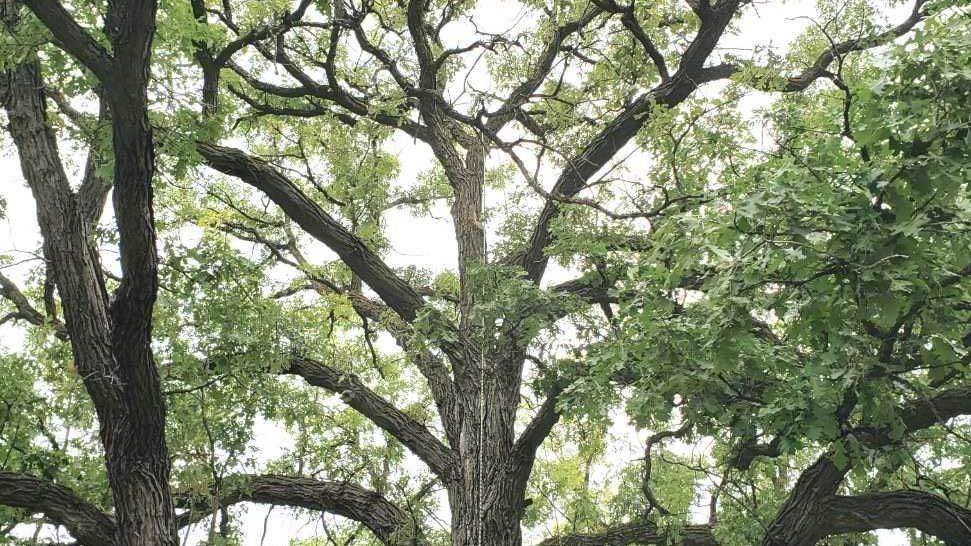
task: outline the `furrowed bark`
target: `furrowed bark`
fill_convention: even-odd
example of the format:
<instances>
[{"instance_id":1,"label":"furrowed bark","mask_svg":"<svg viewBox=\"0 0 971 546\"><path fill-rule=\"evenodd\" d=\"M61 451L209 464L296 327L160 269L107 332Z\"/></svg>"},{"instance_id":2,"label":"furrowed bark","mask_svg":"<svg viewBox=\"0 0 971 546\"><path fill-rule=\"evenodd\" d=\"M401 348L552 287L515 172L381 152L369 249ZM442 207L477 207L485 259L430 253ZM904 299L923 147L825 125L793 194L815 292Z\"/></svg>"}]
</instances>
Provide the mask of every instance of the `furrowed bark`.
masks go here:
<instances>
[{"instance_id":1,"label":"furrowed bark","mask_svg":"<svg viewBox=\"0 0 971 546\"><path fill-rule=\"evenodd\" d=\"M35 195L45 248L65 311L65 320L77 366L98 413L101 436L117 519L116 540L118 545L174 546L178 543L168 479L169 463L164 433L165 407L151 347L151 320L157 288L157 262L151 186L154 173L154 143L148 117L147 88L156 3L152 1L109 2L106 22L115 55L110 57L58 2L40 0L27 4L54 35L58 43L101 79L102 95L111 110L113 136L115 217L118 227L122 281L109 306L96 251L89 242L91 214L71 190L57 154L56 139L47 119L39 67L35 61L14 69L8 77L10 90L5 101L25 176ZM16 16L16 6L9 0L4 3L8 25Z\"/></svg>"},{"instance_id":2,"label":"furrowed bark","mask_svg":"<svg viewBox=\"0 0 971 546\"><path fill-rule=\"evenodd\" d=\"M550 538L541 542L536 546L627 546L631 544L658 545L669 544L670 536L659 529L656 524L649 522L634 522L609 528L599 533L581 534L569 534ZM680 531L679 539L670 544L677 546L718 546L711 532L710 527L706 525L687 525Z\"/></svg>"},{"instance_id":3,"label":"furrowed bark","mask_svg":"<svg viewBox=\"0 0 971 546\"><path fill-rule=\"evenodd\" d=\"M322 481L309 478L275 475L239 475L226 478L221 486L219 502L222 507L244 502L251 502L317 510L339 515L364 524L380 540L389 546L417 545L423 542L409 514L376 492L351 483L344 482ZM211 508L206 499L182 498L179 505L191 510L180 517L180 522L184 524L195 519L193 514L200 514L204 517L211 514Z\"/></svg>"},{"instance_id":4,"label":"furrowed bark","mask_svg":"<svg viewBox=\"0 0 971 546\"><path fill-rule=\"evenodd\" d=\"M427 428L410 417L368 388L354 375L335 369L320 362L304 358L291 358L286 372L304 378L309 384L323 388L340 395L343 401L367 417L375 424L388 432L400 441L427 464L431 470L445 481L450 481L454 475L455 458L451 450L440 442Z\"/></svg>"},{"instance_id":5,"label":"furrowed bark","mask_svg":"<svg viewBox=\"0 0 971 546\"><path fill-rule=\"evenodd\" d=\"M8 472L0 472L0 504L18 508L34 513L43 513L49 520L65 527L82 546L101 546L114 544L115 524L112 518L93 505L78 497L69 489L49 481L28 475Z\"/></svg>"},{"instance_id":6,"label":"furrowed bark","mask_svg":"<svg viewBox=\"0 0 971 546\"><path fill-rule=\"evenodd\" d=\"M114 48L114 60L112 74L102 82L111 113L115 162L113 202L118 231L122 279L111 304L112 344L124 388L124 404L120 414L102 426L107 430L102 434L109 466L109 478L116 500L120 544L178 544L168 480L169 463L165 437L165 403L151 346L153 309L158 287L158 260L156 252L152 185L155 169L153 133L148 116L148 85L156 2L151 0L110 3L106 22Z\"/></svg>"},{"instance_id":7,"label":"furrowed bark","mask_svg":"<svg viewBox=\"0 0 971 546\"><path fill-rule=\"evenodd\" d=\"M803 472L781 510L767 530L761 546L811 546L824 535L816 535L822 523L820 509L821 503L834 496L849 468L840 469L831 460L828 453L820 457L816 462Z\"/></svg>"}]
</instances>

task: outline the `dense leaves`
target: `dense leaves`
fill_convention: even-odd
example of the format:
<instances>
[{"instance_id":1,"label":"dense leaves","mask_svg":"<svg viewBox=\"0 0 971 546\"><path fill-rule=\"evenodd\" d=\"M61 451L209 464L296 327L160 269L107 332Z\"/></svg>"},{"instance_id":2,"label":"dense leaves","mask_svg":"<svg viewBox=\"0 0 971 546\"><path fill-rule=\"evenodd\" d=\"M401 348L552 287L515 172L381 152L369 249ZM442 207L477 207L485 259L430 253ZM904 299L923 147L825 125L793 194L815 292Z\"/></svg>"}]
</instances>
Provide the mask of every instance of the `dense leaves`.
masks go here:
<instances>
[{"instance_id":1,"label":"dense leaves","mask_svg":"<svg viewBox=\"0 0 971 546\"><path fill-rule=\"evenodd\" d=\"M896 8L865 2L825 2L785 54L758 43L751 54L706 40L746 39L754 6L736 2L520 2L507 31L477 2L224 2L163 0L158 6L148 96L157 157L153 201L159 263L150 347L166 408L165 435L177 523L185 540L216 545L255 543L252 522L285 511L284 522L317 521L297 544L555 544L872 544L878 527L915 528L909 513L880 510L895 525L862 524L832 515L839 502L860 503L859 516L904 489L933 494L916 519L946 523L908 531L912 543L953 542L952 527L968 523L971 392L971 21L962 2L924 2ZM68 488L98 511L116 511L96 409L77 367L74 324L65 324L66 293L53 279L58 264L18 264L4 255L0 296L0 480L28 474ZM76 56L31 4L0 36L0 71L35 63L42 68L50 122L78 196L113 177L112 113L98 102L112 84ZM65 518L0 492L0 539L29 544L65 541ZM123 284L121 230L98 206L88 238L103 267L97 274L110 294ZM100 2L73 2L68 14L111 55L116 31L102 26ZM456 233L426 241L431 265L417 266L397 247L452 228Z\"/></svg>"}]
</instances>

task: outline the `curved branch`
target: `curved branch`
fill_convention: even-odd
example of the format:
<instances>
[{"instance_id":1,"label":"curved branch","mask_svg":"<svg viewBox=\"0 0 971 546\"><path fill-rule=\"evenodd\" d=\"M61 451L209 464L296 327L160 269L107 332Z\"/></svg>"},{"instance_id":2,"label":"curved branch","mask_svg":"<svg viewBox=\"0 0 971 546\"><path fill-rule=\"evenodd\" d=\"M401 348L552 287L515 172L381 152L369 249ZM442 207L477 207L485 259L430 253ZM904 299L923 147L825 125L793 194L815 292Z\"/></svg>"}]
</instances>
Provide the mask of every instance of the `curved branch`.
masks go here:
<instances>
[{"instance_id":1,"label":"curved branch","mask_svg":"<svg viewBox=\"0 0 971 546\"><path fill-rule=\"evenodd\" d=\"M368 418L376 425L394 436L426 463L433 472L447 482L455 465L454 455L450 449L443 444L423 425L413 419L363 384L356 376L328 366L320 362L305 358L293 357L285 373L302 376L309 384L323 388L340 395L344 402Z\"/></svg>"},{"instance_id":2,"label":"curved branch","mask_svg":"<svg viewBox=\"0 0 971 546\"><path fill-rule=\"evenodd\" d=\"M81 545L100 546L113 543L115 532L115 523L113 519L93 505L75 495L70 489L37 477L9 472L0 472L0 504L43 514L52 521L65 527Z\"/></svg>"},{"instance_id":3,"label":"curved branch","mask_svg":"<svg viewBox=\"0 0 971 546\"><path fill-rule=\"evenodd\" d=\"M832 452L827 452L803 472L766 534L761 546L810 546L827 534L819 534L826 528L824 524L829 519L826 514L827 507L836 499L835 495L850 467L840 468L833 463ZM943 392L930 399L912 402L906 406L901 417L909 433L925 428L971 411L971 388L959 388ZM871 445L882 445L890 442L890 436L880 431L875 434L858 431L861 440ZM836 530L833 534L848 532ZM969 544L966 542L957 542L954 544Z\"/></svg>"},{"instance_id":4,"label":"curved branch","mask_svg":"<svg viewBox=\"0 0 971 546\"><path fill-rule=\"evenodd\" d=\"M910 432L930 427L936 424L943 423L952 418L962 415L971 414L971 387L962 387L943 391L928 399L913 401L906 405L901 418L904 424Z\"/></svg>"},{"instance_id":5,"label":"curved branch","mask_svg":"<svg viewBox=\"0 0 971 546\"><path fill-rule=\"evenodd\" d=\"M908 18L899 24L875 35L847 40L833 45L819 55L813 64L798 74L784 79L780 85L771 81L761 81L758 86L766 91L794 92L804 90L819 78L829 75L829 67L833 62L850 53L874 48L887 44L911 31L914 27L930 14L925 8L926 0L917 0ZM742 70L743 66L727 63L707 68L701 71L700 80L707 81L729 78Z\"/></svg>"},{"instance_id":6,"label":"curved branch","mask_svg":"<svg viewBox=\"0 0 971 546\"><path fill-rule=\"evenodd\" d=\"M352 483L327 481L322 481L310 478L275 475L239 475L225 478L220 488L219 506L225 506L245 502L290 506L332 513L362 523L384 543L390 546L416 544L417 533L412 520L407 513L376 492ZM180 528L198 519L198 515L208 516L212 512L207 498L182 497L179 501L179 506L190 510L179 516Z\"/></svg>"},{"instance_id":7,"label":"curved branch","mask_svg":"<svg viewBox=\"0 0 971 546\"><path fill-rule=\"evenodd\" d=\"M34 307L16 285L6 276L0 273L0 296L10 301L14 306L16 310L12 315L8 315L9 318L20 319L35 325L43 325L49 321L48 317ZM55 319L53 323L55 336L59 339L64 340L68 340L68 335L63 323ZM0 323L7 318L0 319Z\"/></svg>"},{"instance_id":8,"label":"curved branch","mask_svg":"<svg viewBox=\"0 0 971 546\"><path fill-rule=\"evenodd\" d=\"M307 196L290 180L270 165L237 149L199 142L197 149L209 167L228 175L234 176L263 192L308 233L329 247L400 316L407 321L413 321L425 301L412 286L398 276L378 255Z\"/></svg>"},{"instance_id":9,"label":"curved branch","mask_svg":"<svg viewBox=\"0 0 971 546\"><path fill-rule=\"evenodd\" d=\"M829 523L823 527L824 536L848 533L858 533L881 529L912 528L936 537L952 546L971 546L971 511L934 494L915 490L903 490L892 492L853 496L835 496L827 500L822 506L823 520Z\"/></svg>"},{"instance_id":10,"label":"curved branch","mask_svg":"<svg viewBox=\"0 0 971 546\"><path fill-rule=\"evenodd\" d=\"M540 542L537 546L627 546L631 544L669 544L670 536L661 530L653 522L635 522L616 526L598 533L584 534L570 534L553 537ZM677 546L718 546L709 525L687 525L678 533L679 539L672 543Z\"/></svg>"},{"instance_id":11,"label":"curved branch","mask_svg":"<svg viewBox=\"0 0 971 546\"><path fill-rule=\"evenodd\" d=\"M23 0L23 4L31 10L52 33L58 45L68 53L73 56L89 69L102 81L110 75L113 59L106 49L97 42L85 29L81 27L58 0Z\"/></svg>"},{"instance_id":12,"label":"curved branch","mask_svg":"<svg viewBox=\"0 0 971 546\"><path fill-rule=\"evenodd\" d=\"M684 101L700 84L702 67L731 20L740 4L740 0L727 0L705 17L695 37L683 54L678 70L672 78L644 94L634 101L617 116L574 157L570 159L549 193L553 196L571 198L584 188L587 180L607 164L637 133L649 121L651 109L657 106L673 107ZM523 254L512 257L512 261L519 264L526 270L528 278L535 282L541 280L549 260L543 251L553 238L549 226L559 214L559 204L556 199L547 199L531 234L527 248Z\"/></svg>"}]
</instances>

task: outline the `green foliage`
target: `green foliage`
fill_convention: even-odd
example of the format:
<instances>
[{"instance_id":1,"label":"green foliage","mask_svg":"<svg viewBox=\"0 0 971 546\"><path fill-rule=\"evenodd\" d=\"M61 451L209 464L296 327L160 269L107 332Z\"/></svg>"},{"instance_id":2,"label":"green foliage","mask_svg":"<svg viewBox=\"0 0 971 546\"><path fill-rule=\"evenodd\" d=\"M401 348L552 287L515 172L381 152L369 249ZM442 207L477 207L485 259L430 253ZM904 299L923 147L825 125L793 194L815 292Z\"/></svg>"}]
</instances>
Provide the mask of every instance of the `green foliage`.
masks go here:
<instances>
[{"instance_id":1,"label":"green foliage","mask_svg":"<svg viewBox=\"0 0 971 546\"><path fill-rule=\"evenodd\" d=\"M782 96L761 111L748 107L752 87L778 89L831 44L883 28L880 11L865 1L818 2L818 18L784 55L763 47L741 60L726 52L721 60L743 66L718 93L700 93L676 107L653 106L624 159L600 172L580 195L635 218L618 219L583 202L559 203L546 252L562 277L537 286L515 259L530 243L542 201L504 154L486 157L483 217L490 263L394 268L427 302L408 326L351 269L257 191L201 167L197 142L223 141L262 157L374 254L392 260L399 224L439 217L455 195L441 164L419 165L416 180L400 180L416 160L401 153L400 133L367 117L408 115L422 91L403 92L391 71L416 80L419 72L400 2L376 0L362 32L394 58L390 64L364 56L342 33L325 65L333 2L315 1L314 23L291 31L289 51L314 74L340 73L340 81L315 93L341 92L342 107L292 91L276 97L256 89L240 70L222 70L218 112L201 116L194 58L201 43L216 52L241 34L283 21L293 1L234 2L236 29L197 20L188 1L162 0L154 53L151 118L159 142L155 210L161 262L153 344L168 411L167 435L175 491L215 502L213 484L247 471L361 483L411 511L429 545L450 544L441 489L402 444L332 393L285 373L292 355L313 358L355 377L408 416L444 439L419 359L431 359L452 371L455 346L518 360L502 373L525 372L516 419L521 433L549 391L563 389L556 407L562 416L532 469L522 522L528 533L589 532L647 517L674 535L687 524L708 518L708 499L717 495L715 535L724 546L759 544L801 471L825 451L848 474L846 493L915 488L967 499L968 423L908 432L902 417L907 405L971 383L969 348L971 245L971 25L962 12L928 20L914 36L881 52L852 55L803 93ZM26 342L0 356L0 469L52 479L108 511L111 507L94 412L77 375L69 345L55 336L56 321L22 327ZM662 76L618 18L600 15L585 32L566 38L555 70L522 109L544 132L543 188L592 137ZM48 81L81 111L79 117L51 106L51 120L60 138L89 147L100 178L112 176L110 130L95 114L91 76L54 45L35 17L0 35L0 70L40 57ZM533 71L548 37L590 8L588 2L523 2L523 35L491 44L483 64L496 96L504 96ZM646 33L676 71L678 53L699 27L698 17L680 1L630 3ZM453 80L480 61L455 54L439 73L442 96L476 113L488 111L486 92L465 103ZM661 508L650 509L643 487L642 436L690 424L688 436L653 446L650 486ZM375 545L376 539L355 522L328 518L328 535L294 544ZM288 77L275 56L248 46L238 58L250 76L276 84ZM774 440L780 452L745 469L730 468L740 445ZM103 226L93 240L116 287L118 234ZM56 318L64 315L55 303L46 309L42 267L25 282L28 302ZM79 1L70 9L100 42L99 3ZM452 26L475 14L481 2L432 2L434 10L451 10ZM465 155L471 128L456 122L454 152ZM0 529L32 515L1 508ZM826 544L873 544L874 537L853 535ZM239 529L210 544L240 544ZM875 434L890 440L878 446L866 440ZM3 298L0 319L15 308Z\"/></svg>"}]
</instances>

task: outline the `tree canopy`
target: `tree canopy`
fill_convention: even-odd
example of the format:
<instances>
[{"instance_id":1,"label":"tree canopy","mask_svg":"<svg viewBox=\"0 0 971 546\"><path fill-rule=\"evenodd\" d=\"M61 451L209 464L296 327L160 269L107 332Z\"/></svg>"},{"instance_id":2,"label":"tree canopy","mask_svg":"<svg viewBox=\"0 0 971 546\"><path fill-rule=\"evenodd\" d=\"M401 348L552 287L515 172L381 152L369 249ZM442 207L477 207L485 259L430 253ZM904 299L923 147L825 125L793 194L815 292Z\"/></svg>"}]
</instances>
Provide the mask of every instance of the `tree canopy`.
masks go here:
<instances>
[{"instance_id":1,"label":"tree canopy","mask_svg":"<svg viewBox=\"0 0 971 546\"><path fill-rule=\"evenodd\" d=\"M0 0L0 98L5 124L0 146L16 163L33 199L14 197L19 176L0 184L0 217L33 208L37 223L9 226L20 237L39 232L30 258L0 242L0 541L7 543L148 546L260 544L252 525L259 504L290 513L294 528L262 528L263 538L299 545L780 546L875 544L878 529L903 529L911 544L971 545L971 5L962 0L824 0L786 5L786 14L805 23L783 51L762 39L758 3L735 0L516 0L267 0ZM313 538L296 529L308 517L317 521ZM433 262L418 263L408 253L417 247Z\"/></svg>"}]
</instances>

